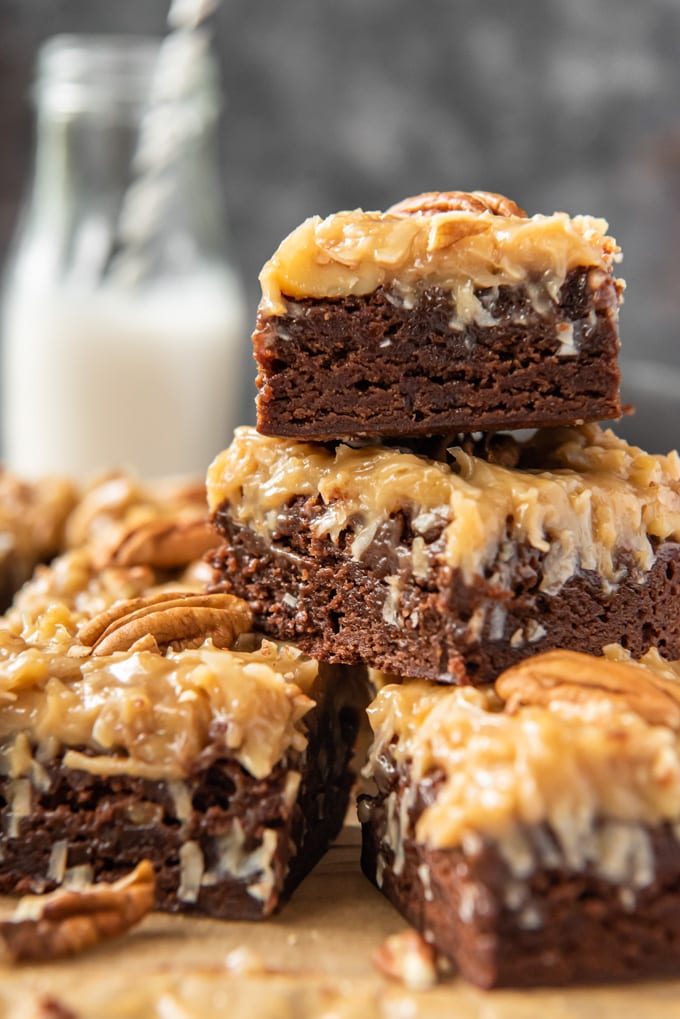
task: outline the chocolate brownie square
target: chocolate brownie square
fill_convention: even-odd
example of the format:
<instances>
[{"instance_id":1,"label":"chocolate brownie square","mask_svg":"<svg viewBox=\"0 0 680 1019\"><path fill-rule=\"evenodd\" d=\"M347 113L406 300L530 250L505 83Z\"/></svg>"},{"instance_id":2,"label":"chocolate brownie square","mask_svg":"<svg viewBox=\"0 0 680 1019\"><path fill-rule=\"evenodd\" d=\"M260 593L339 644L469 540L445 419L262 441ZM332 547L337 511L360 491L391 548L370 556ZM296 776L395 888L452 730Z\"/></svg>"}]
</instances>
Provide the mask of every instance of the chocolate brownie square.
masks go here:
<instances>
[{"instance_id":1,"label":"chocolate brownie square","mask_svg":"<svg viewBox=\"0 0 680 1019\"><path fill-rule=\"evenodd\" d=\"M520 443L507 436L473 442L460 439L434 446L315 444L262 436L252 429L239 429L231 446L215 460L207 476L210 506L223 542L212 558L221 578L217 588L248 600L258 628L273 638L295 641L307 653L335 663L361 662L384 671L453 683L486 683L526 655L558 646L597 653L607 643L620 642L638 656L654 645L670 658L680 658L680 462L677 453L651 456L595 425L569 429L547 429Z\"/></svg>"},{"instance_id":2,"label":"chocolate brownie square","mask_svg":"<svg viewBox=\"0 0 680 1019\"><path fill-rule=\"evenodd\" d=\"M0 892L38 892L97 879L116 881L146 857L156 869L157 908L235 919L259 919L275 911L324 852L343 824L353 775L349 763L360 714L366 700L363 670L322 665L295 649L249 634L251 615L245 604L229 596L165 590L118 603L87 619L61 602L43 623L29 622L26 634L0 628L0 695L3 700L0 735Z\"/></svg>"},{"instance_id":3,"label":"chocolate brownie square","mask_svg":"<svg viewBox=\"0 0 680 1019\"><path fill-rule=\"evenodd\" d=\"M602 658L558 650L529 659L500 676L494 692L446 687L417 680L384 687L368 710L375 737L366 771L377 791L359 801L363 832L362 866L366 874L440 953L450 958L464 977L484 988L631 979L677 973L680 952L680 663L668 664L653 651L638 665L619 648L610 647Z\"/></svg>"},{"instance_id":4,"label":"chocolate brownie square","mask_svg":"<svg viewBox=\"0 0 680 1019\"><path fill-rule=\"evenodd\" d=\"M510 200L484 192L424 194L393 207L385 213L356 211L308 219L284 240L261 272L262 295L253 342L258 371L257 424L261 433L324 441L343 437L416 436L464 431L510 429L619 418L618 311L623 284L612 275L620 253L603 220L563 214L529 216Z\"/></svg>"}]
</instances>

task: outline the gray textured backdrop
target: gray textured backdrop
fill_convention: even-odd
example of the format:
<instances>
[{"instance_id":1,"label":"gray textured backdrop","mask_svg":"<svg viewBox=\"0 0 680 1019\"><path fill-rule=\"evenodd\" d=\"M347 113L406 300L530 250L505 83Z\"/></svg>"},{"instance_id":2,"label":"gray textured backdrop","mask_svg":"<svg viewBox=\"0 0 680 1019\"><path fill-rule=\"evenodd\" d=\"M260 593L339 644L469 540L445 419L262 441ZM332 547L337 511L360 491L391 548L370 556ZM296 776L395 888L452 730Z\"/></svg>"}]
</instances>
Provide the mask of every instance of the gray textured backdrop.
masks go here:
<instances>
[{"instance_id":1,"label":"gray textured backdrop","mask_svg":"<svg viewBox=\"0 0 680 1019\"><path fill-rule=\"evenodd\" d=\"M482 189L504 191L530 211L586 212L606 217L626 254L621 271L629 283L621 322L625 359L644 357L680 367L677 321L680 308L680 52L680 0L333 0L224 0L216 26L227 103L224 120L225 189L236 250L253 313L257 295L256 272L284 234L306 216L358 205L378 209L407 194L437 188ZM0 0L0 138L0 235L13 217L25 165L18 153L25 151L26 119L15 98L25 91L35 50L41 38L58 31L161 31L166 5L156 0Z\"/></svg>"}]
</instances>

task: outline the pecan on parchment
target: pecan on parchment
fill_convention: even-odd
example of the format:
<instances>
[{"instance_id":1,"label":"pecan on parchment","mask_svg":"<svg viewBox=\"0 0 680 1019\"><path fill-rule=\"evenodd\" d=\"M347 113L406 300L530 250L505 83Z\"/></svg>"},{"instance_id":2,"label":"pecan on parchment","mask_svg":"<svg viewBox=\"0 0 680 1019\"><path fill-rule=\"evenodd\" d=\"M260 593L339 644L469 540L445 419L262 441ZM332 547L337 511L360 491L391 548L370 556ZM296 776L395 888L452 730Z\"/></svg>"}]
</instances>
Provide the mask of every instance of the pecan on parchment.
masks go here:
<instances>
[{"instance_id":1,"label":"pecan on parchment","mask_svg":"<svg viewBox=\"0 0 680 1019\"><path fill-rule=\"evenodd\" d=\"M0 922L0 958L6 962L44 962L67 955L76 954L100 942L123 934L142 919L153 908L155 900L155 877L152 864L145 859L127 876L112 884L104 882L89 885L81 890L60 889L44 896L27 896L20 900L13 918Z\"/></svg>"},{"instance_id":2,"label":"pecan on parchment","mask_svg":"<svg viewBox=\"0 0 680 1019\"><path fill-rule=\"evenodd\" d=\"M410 990L419 991L426 990L434 986L438 979L436 954L434 950L419 933L412 929L407 929L388 937L372 954L372 961L376 968L385 976L401 983Z\"/></svg>"}]
</instances>

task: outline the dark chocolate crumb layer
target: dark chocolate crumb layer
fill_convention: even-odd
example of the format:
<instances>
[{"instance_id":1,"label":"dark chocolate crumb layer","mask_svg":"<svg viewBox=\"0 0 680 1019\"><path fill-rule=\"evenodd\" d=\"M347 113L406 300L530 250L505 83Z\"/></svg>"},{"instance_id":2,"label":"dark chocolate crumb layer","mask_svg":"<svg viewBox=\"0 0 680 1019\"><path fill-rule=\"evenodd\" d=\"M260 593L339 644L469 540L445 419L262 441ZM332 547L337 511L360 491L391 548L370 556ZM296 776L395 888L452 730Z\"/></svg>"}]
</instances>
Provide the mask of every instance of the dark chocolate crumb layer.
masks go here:
<instances>
[{"instance_id":1,"label":"dark chocolate crumb layer","mask_svg":"<svg viewBox=\"0 0 680 1019\"><path fill-rule=\"evenodd\" d=\"M225 540L213 559L221 577L220 588L248 600L260 629L273 638L295 641L306 652L328 662L364 664L398 674L454 683L484 683L493 681L502 670L532 654L558 647L598 654L607 643L620 643L636 658L654 646L668 659L680 659L680 543L660 543L651 570L640 575L624 557L619 564L622 578L616 588L607 587L597 572L578 572L553 595L541 590L545 554L529 547L515 547L513 557L504 564L511 577L501 586L490 571L468 584L459 572L438 564L422 579L412 575L408 519L398 514L379 531L359 563L339 544L313 536L309 516L322 511L298 500L279 515L276 541L272 544L231 520L226 506L216 514L216 523ZM391 602L395 589L399 600Z\"/></svg>"},{"instance_id":2,"label":"dark chocolate crumb layer","mask_svg":"<svg viewBox=\"0 0 680 1019\"><path fill-rule=\"evenodd\" d=\"M533 427L620 418L618 352L618 283L600 271L579 268L569 273L557 300L537 311L525 286L502 286L474 291L491 325L458 324L452 297L439 289L426 290L413 308L382 288L369 295L334 299L290 301L288 314L272 317L260 315L252 340L258 369L258 430L265 434L322 440L353 436L415 436L450 432Z\"/></svg>"}]
</instances>

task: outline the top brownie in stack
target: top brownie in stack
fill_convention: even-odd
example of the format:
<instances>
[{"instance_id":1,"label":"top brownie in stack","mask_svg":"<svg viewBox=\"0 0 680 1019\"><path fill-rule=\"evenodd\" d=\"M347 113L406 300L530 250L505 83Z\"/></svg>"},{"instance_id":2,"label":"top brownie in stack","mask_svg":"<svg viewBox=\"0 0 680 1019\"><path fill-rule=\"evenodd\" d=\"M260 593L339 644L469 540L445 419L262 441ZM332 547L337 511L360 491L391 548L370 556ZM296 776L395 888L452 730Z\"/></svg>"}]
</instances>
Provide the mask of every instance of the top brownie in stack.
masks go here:
<instances>
[{"instance_id":1,"label":"top brownie in stack","mask_svg":"<svg viewBox=\"0 0 680 1019\"><path fill-rule=\"evenodd\" d=\"M623 284L611 274L620 253L603 220L560 213L530 216L507 198L483 192L426 194L403 202L384 213L356 211L308 219L284 240L261 274L263 294L253 341L258 370L258 430L265 434L319 440L368 436L414 436L563 424L619 418L618 309Z\"/></svg>"}]
</instances>

